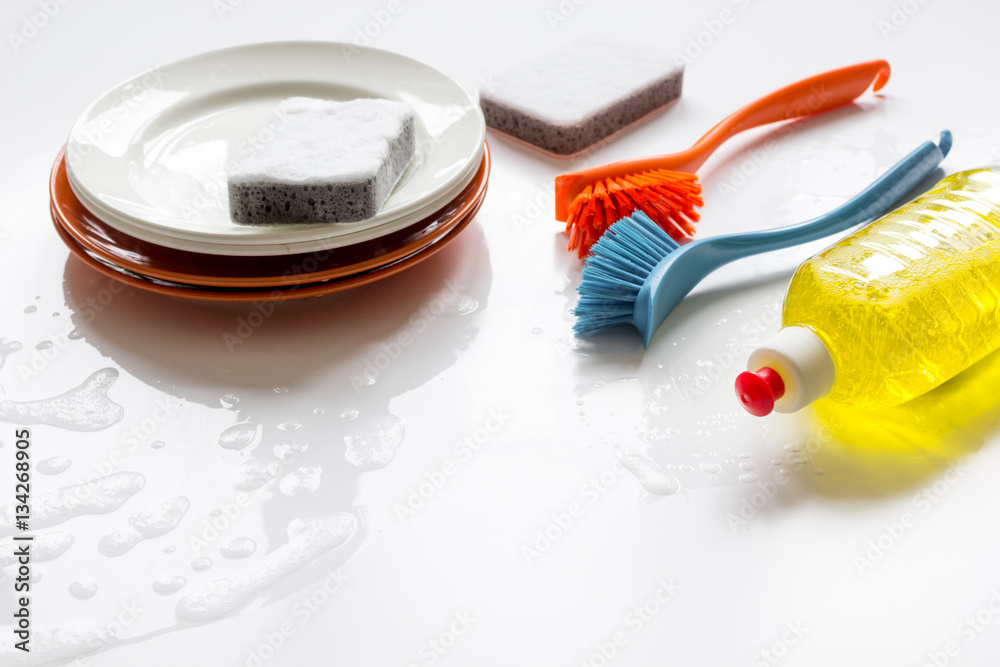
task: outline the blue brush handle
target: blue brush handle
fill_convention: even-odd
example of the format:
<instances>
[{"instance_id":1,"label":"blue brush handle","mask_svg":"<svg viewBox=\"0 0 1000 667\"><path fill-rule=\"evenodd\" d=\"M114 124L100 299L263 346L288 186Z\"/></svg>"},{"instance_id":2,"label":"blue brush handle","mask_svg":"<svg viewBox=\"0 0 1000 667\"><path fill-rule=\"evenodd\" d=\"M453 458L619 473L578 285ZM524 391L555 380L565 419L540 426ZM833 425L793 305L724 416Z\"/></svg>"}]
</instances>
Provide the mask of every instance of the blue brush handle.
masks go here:
<instances>
[{"instance_id":1,"label":"blue brush handle","mask_svg":"<svg viewBox=\"0 0 1000 667\"><path fill-rule=\"evenodd\" d=\"M896 207L908 193L933 172L951 148L952 138L948 130L941 131L940 143L926 142L888 170L863 191L838 208L806 222L781 228L705 238L691 242L671 252L653 268L642 284L634 301L632 319L643 337L644 344L648 346L653 335L675 306L707 275L718 268L735 260L765 252L786 248L824 238L882 216Z\"/></svg>"},{"instance_id":2,"label":"blue brush handle","mask_svg":"<svg viewBox=\"0 0 1000 667\"><path fill-rule=\"evenodd\" d=\"M803 244L823 238L881 216L895 208L905 195L931 174L948 153L952 144L952 135L948 130L941 131L940 144L927 141L883 174L863 191L842 205L818 217L799 224L759 232L739 233L704 239L712 244L719 253L720 265L739 258Z\"/></svg>"}]
</instances>

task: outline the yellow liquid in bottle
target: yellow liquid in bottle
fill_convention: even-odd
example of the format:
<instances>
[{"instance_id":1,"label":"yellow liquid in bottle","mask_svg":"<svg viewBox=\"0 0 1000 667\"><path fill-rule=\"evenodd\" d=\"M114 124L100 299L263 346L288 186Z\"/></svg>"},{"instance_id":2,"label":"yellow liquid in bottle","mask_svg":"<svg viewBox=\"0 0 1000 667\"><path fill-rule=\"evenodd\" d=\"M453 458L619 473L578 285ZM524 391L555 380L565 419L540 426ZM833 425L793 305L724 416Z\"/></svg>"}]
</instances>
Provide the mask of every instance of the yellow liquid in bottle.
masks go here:
<instances>
[{"instance_id":1,"label":"yellow liquid in bottle","mask_svg":"<svg viewBox=\"0 0 1000 667\"><path fill-rule=\"evenodd\" d=\"M1000 347L1000 167L961 172L947 177L919 198L876 221L806 261L798 269L789 287L783 310L783 326L802 325L819 335L830 351L837 374L829 399L857 407L878 408L895 406L935 388Z\"/></svg>"}]
</instances>

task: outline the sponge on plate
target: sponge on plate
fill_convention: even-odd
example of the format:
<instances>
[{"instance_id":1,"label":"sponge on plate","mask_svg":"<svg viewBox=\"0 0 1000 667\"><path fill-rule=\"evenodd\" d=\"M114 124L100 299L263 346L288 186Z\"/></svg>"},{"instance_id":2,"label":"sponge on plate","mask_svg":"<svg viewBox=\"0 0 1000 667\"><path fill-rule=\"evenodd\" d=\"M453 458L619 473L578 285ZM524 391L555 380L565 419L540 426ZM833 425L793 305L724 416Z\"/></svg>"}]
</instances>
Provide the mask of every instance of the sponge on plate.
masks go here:
<instances>
[{"instance_id":1,"label":"sponge on plate","mask_svg":"<svg viewBox=\"0 0 1000 667\"><path fill-rule=\"evenodd\" d=\"M371 218L378 212L412 157L414 150L414 120L412 108L407 103L378 99L359 99L343 102L296 97L280 102L267 126L275 129L272 137L233 165L228 172L230 215L234 222L249 224L296 222L349 222Z\"/></svg>"},{"instance_id":2,"label":"sponge on plate","mask_svg":"<svg viewBox=\"0 0 1000 667\"><path fill-rule=\"evenodd\" d=\"M683 66L674 64L668 54L627 42L611 41L605 38L591 38L572 43L495 76L489 85L480 91L480 104L488 126L558 155L570 155L583 150L679 97L681 93Z\"/></svg>"}]
</instances>

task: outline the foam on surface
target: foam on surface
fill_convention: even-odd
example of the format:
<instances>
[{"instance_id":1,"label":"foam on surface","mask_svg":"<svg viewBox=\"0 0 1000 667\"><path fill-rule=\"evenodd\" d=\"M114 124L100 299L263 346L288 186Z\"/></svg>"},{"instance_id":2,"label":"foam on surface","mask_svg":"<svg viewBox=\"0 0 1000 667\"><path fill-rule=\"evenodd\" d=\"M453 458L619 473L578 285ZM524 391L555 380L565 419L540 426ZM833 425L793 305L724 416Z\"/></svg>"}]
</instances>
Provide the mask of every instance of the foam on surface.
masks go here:
<instances>
[{"instance_id":1,"label":"foam on surface","mask_svg":"<svg viewBox=\"0 0 1000 667\"><path fill-rule=\"evenodd\" d=\"M74 543L75 539L72 534L61 532L35 535L30 548L32 562L43 562L50 561L60 556ZM5 567L17 563L17 550L23 543L15 543L11 541L0 544L0 567Z\"/></svg>"},{"instance_id":2,"label":"foam on surface","mask_svg":"<svg viewBox=\"0 0 1000 667\"><path fill-rule=\"evenodd\" d=\"M98 551L106 556L121 556L141 541L166 534L177 526L191 504L185 496L174 496L163 500L133 514L128 521L128 527L103 536L98 544Z\"/></svg>"},{"instance_id":3,"label":"foam on surface","mask_svg":"<svg viewBox=\"0 0 1000 667\"><path fill-rule=\"evenodd\" d=\"M195 621L203 621L212 619L239 608L254 596L296 570L300 569L328 551L342 546L355 534L358 524L356 517L348 513L342 513L329 518L294 519L289 525L289 541L270 553L259 562L236 574L212 581L193 590L179 600L176 607L177 618Z\"/></svg>"},{"instance_id":4,"label":"foam on surface","mask_svg":"<svg viewBox=\"0 0 1000 667\"><path fill-rule=\"evenodd\" d=\"M113 644L116 640L113 627L106 625L78 625L61 627L33 627L29 652L24 652L13 647L13 642L5 642L6 646L0 647L0 663L6 667L32 667L51 664L56 661L67 660L86 653L102 650ZM90 660L82 659L78 664L88 664Z\"/></svg>"},{"instance_id":5,"label":"foam on surface","mask_svg":"<svg viewBox=\"0 0 1000 667\"><path fill-rule=\"evenodd\" d=\"M120 374L115 368L104 368L93 373L80 385L58 396L38 400L21 402L0 398L0 420L25 425L43 424L76 431L94 431L107 428L121 420L124 415L123 408L108 397L107 393Z\"/></svg>"},{"instance_id":6,"label":"foam on surface","mask_svg":"<svg viewBox=\"0 0 1000 667\"><path fill-rule=\"evenodd\" d=\"M363 220L375 216L412 157L415 145L413 109L404 102L379 99L359 99L342 102L296 97L281 101L266 127L275 129L272 136L258 148L244 155L229 169L228 180L231 218L236 222L250 224L292 222L342 222Z\"/></svg>"},{"instance_id":7,"label":"foam on surface","mask_svg":"<svg viewBox=\"0 0 1000 667\"><path fill-rule=\"evenodd\" d=\"M145 478L139 473L126 471L113 474L88 482L51 491L38 493L32 497L31 512L31 529L39 529L54 526L84 514L102 514L111 512L116 510L145 485ZM15 534L15 503L0 505L0 538Z\"/></svg>"},{"instance_id":8,"label":"foam on surface","mask_svg":"<svg viewBox=\"0 0 1000 667\"><path fill-rule=\"evenodd\" d=\"M634 474L642 487L646 492L655 495L672 495L680 490L679 481L672 475L661 470L645 457L635 454L627 454L621 458L621 462L627 470Z\"/></svg>"},{"instance_id":9,"label":"foam on surface","mask_svg":"<svg viewBox=\"0 0 1000 667\"><path fill-rule=\"evenodd\" d=\"M548 53L496 75L480 93L480 104L488 126L557 154L569 155L585 149L680 96L684 67L675 63L669 54L626 41L617 41L606 38L589 38L562 45Z\"/></svg>"}]
</instances>

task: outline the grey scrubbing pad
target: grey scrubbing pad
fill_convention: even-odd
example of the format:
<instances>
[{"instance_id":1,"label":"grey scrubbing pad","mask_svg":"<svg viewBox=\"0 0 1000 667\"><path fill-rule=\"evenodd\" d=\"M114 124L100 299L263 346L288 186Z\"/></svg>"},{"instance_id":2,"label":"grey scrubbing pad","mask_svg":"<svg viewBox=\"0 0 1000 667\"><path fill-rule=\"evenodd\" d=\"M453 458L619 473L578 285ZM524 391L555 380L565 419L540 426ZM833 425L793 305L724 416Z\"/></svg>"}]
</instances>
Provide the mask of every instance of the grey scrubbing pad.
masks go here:
<instances>
[{"instance_id":1,"label":"grey scrubbing pad","mask_svg":"<svg viewBox=\"0 0 1000 667\"><path fill-rule=\"evenodd\" d=\"M495 76L490 86L480 91L480 103L487 125L499 131L558 155L571 155L584 150L679 97L682 89L683 67L673 63L670 55L625 42L616 42L605 39L586 39L568 45Z\"/></svg>"},{"instance_id":2,"label":"grey scrubbing pad","mask_svg":"<svg viewBox=\"0 0 1000 667\"><path fill-rule=\"evenodd\" d=\"M355 100L348 102L332 102L307 98L291 98L280 103L268 127L277 127L271 140L235 165L228 174L230 214L234 222L246 224L264 224L298 222L349 222L367 219L377 214L412 157L415 144L413 110L404 103L381 100Z\"/></svg>"}]
</instances>

